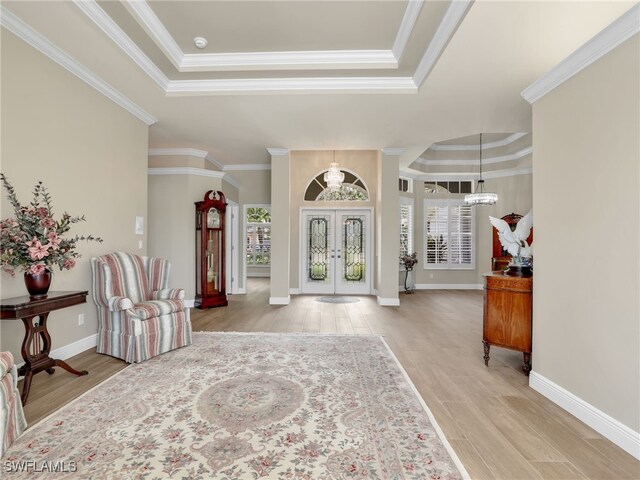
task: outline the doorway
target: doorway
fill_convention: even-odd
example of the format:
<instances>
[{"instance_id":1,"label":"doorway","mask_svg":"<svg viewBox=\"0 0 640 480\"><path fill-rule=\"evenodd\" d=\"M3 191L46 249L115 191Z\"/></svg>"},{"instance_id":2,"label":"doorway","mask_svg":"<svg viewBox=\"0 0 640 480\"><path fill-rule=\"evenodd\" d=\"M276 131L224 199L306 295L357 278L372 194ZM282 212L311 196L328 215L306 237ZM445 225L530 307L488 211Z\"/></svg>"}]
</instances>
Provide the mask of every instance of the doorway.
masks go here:
<instances>
[{"instance_id":1,"label":"doorway","mask_svg":"<svg viewBox=\"0 0 640 480\"><path fill-rule=\"evenodd\" d=\"M372 243L371 208L365 209L301 209L301 270L300 274L301 293L308 294L371 294L372 278Z\"/></svg>"}]
</instances>

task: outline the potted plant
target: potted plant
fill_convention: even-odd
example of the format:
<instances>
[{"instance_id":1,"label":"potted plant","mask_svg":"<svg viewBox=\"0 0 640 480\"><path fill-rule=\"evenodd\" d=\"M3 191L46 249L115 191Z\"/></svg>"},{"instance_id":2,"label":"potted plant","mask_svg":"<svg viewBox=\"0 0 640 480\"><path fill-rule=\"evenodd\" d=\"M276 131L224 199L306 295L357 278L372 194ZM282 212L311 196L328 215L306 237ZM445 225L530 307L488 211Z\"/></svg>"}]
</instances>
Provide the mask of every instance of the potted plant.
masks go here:
<instances>
[{"instance_id":1,"label":"potted plant","mask_svg":"<svg viewBox=\"0 0 640 480\"><path fill-rule=\"evenodd\" d=\"M51 196L41 181L36 184L33 191L33 200L27 205L22 205L18 200L14 189L4 174L0 172L0 178L14 211L14 216L0 221L0 265L4 271L14 276L16 270L24 272L25 284L32 298L45 298L50 285L53 266L58 266L60 270L73 268L81 255L76 251L77 241L93 241L102 242L101 238L90 235L84 236L65 237L72 225L85 220L84 216L72 216L65 212L59 220L54 219Z\"/></svg>"}]
</instances>

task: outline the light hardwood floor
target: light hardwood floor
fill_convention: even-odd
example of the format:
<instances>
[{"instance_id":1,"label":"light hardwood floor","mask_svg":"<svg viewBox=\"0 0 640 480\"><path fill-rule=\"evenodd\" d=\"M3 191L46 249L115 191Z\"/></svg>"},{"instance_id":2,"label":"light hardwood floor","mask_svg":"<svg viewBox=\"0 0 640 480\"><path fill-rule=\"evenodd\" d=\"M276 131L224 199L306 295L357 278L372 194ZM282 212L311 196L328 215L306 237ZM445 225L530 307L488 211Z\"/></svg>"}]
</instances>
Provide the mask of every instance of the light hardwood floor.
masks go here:
<instances>
[{"instance_id":1,"label":"light hardwood floor","mask_svg":"<svg viewBox=\"0 0 640 480\"><path fill-rule=\"evenodd\" d=\"M527 377L521 373L522 357L519 353L493 347L489 369L484 366L482 343L482 291L420 291L412 295L402 295L400 307L378 307L374 297L359 297L359 303L341 304L318 303L315 296L293 296L290 306L274 307L268 305L269 287L268 279L251 279L248 294L232 296L228 307L206 310L192 310L193 331L292 332L315 332L383 335L411 378L473 479L593 479L601 480L640 479L640 463L597 433L528 387ZM40 373L34 377L28 404L25 409L28 421L32 424L125 367L121 361L89 351L68 360L74 368L90 370L87 377L74 377L61 370L50 376Z\"/></svg>"}]
</instances>

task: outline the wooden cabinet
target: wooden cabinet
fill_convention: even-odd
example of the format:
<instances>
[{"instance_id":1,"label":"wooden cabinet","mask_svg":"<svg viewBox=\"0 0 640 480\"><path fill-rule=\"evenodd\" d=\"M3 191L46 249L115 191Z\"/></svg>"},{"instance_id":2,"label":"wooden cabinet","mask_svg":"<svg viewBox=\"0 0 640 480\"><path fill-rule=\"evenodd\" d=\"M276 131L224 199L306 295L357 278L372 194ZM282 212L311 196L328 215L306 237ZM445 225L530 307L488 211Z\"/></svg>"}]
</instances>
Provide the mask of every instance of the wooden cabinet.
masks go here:
<instances>
[{"instance_id":1,"label":"wooden cabinet","mask_svg":"<svg viewBox=\"0 0 640 480\"><path fill-rule=\"evenodd\" d=\"M227 305L225 270L225 213L227 205L224 194L220 191L211 190L206 193L203 201L195 202L196 224L196 281L195 308L205 308L223 306Z\"/></svg>"},{"instance_id":2,"label":"wooden cabinet","mask_svg":"<svg viewBox=\"0 0 640 480\"><path fill-rule=\"evenodd\" d=\"M531 370L532 330L532 277L516 277L505 275L501 271L483 275L485 282L485 287L483 330L484 357L485 363L488 367L490 346L493 345L523 352L524 365L523 370L527 376Z\"/></svg>"}]
</instances>

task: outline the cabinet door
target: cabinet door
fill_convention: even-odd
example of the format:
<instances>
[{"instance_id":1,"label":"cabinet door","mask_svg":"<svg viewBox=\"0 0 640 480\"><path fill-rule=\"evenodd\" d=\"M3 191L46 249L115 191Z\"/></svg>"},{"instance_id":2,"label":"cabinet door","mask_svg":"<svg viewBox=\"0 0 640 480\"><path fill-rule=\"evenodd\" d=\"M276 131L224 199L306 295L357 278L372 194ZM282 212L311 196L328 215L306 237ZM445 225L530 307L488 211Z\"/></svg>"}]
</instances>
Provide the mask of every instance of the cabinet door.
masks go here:
<instances>
[{"instance_id":1,"label":"cabinet door","mask_svg":"<svg viewBox=\"0 0 640 480\"><path fill-rule=\"evenodd\" d=\"M484 340L494 345L501 346L525 352L531 352L531 294L527 292L520 292L503 289L494 289L487 287L485 294L484 331Z\"/></svg>"}]
</instances>

